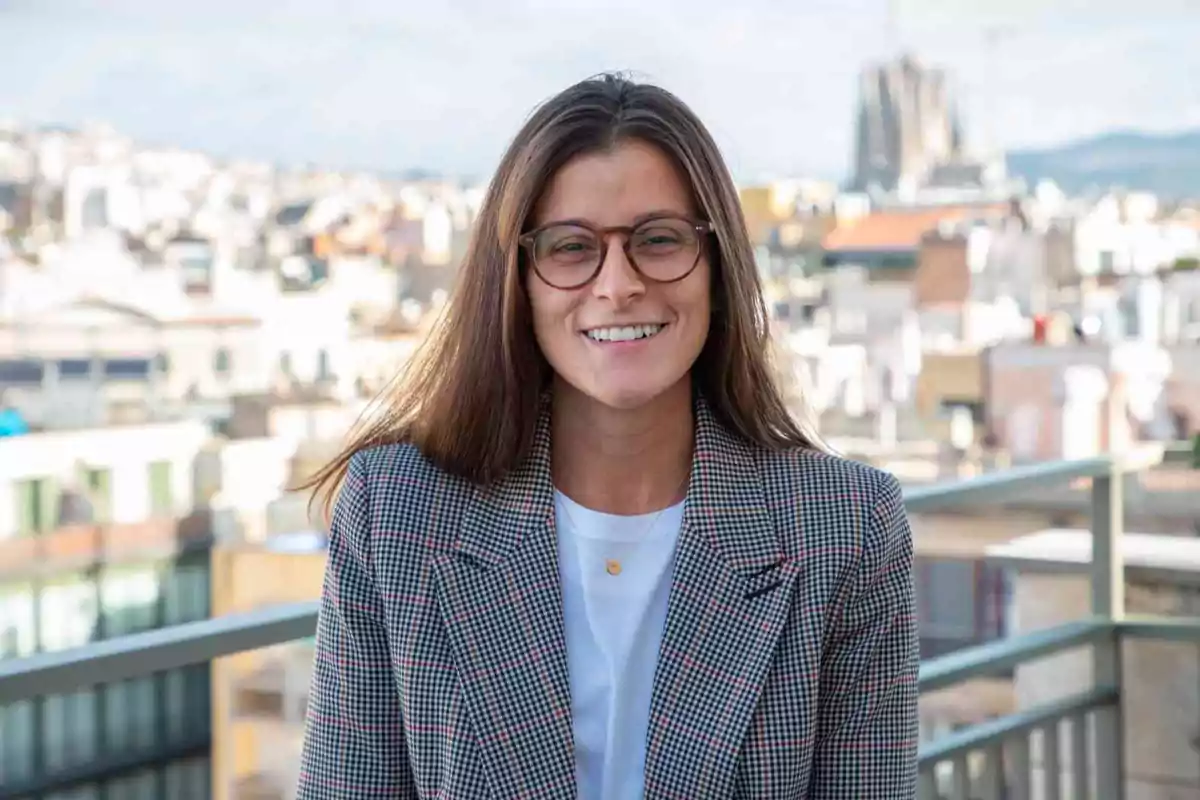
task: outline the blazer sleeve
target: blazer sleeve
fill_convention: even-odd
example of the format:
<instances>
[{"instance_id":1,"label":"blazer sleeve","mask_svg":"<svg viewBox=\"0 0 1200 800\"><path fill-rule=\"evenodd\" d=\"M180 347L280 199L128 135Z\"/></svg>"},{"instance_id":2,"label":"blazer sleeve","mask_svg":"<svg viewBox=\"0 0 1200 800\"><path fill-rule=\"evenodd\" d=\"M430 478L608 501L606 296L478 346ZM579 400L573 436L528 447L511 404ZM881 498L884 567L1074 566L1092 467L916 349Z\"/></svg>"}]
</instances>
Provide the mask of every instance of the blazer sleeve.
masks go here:
<instances>
[{"instance_id":1,"label":"blazer sleeve","mask_svg":"<svg viewBox=\"0 0 1200 800\"><path fill-rule=\"evenodd\" d=\"M316 638L316 653L306 721L297 800L329 800L359 797L417 798L406 750L400 699L391 663L380 591L373 574L369 524L368 486L360 454L353 457L334 508Z\"/></svg>"},{"instance_id":2,"label":"blazer sleeve","mask_svg":"<svg viewBox=\"0 0 1200 800\"><path fill-rule=\"evenodd\" d=\"M916 623L912 536L898 482L891 474L882 473L876 500L864 525L858 576L829 637L821 669L818 732L809 800L898 800L915 797L917 776L919 639Z\"/></svg>"}]
</instances>

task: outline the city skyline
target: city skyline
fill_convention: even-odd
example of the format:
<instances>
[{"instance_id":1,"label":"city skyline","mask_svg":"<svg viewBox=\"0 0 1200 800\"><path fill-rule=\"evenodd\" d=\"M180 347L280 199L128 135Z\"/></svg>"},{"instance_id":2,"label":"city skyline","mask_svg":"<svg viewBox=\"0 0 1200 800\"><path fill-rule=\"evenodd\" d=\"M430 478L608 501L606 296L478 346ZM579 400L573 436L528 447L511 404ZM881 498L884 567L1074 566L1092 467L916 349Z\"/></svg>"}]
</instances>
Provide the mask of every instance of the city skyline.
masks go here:
<instances>
[{"instance_id":1,"label":"city skyline","mask_svg":"<svg viewBox=\"0 0 1200 800\"><path fill-rule=\"evenodd\" d=\"M543 0L526 0L496 8L477 0L404 10L376 0L331 4L305 0L265 9L216 0L197 10L126 0L97 13L72 0L0 4L0 49L9 79L0 83L0 113L21 122L71 125L100 120L143 142L200 149L215 155L388 171L416 169L484 176L522 120L537 103L575 80L609 69L626 70L661 83L688 101L711 127L738 177L796 173L841 180L851 161L858 74L866 64L905 50L947 71L960 106L969 145L1042 146L1117 129L1176 130L1200 126L1200 88L1186 77L1200 71L1200 53L1187 45L1200 33L1200 16L1171 0L1153 0L1135 20L1113 3L1059 3L1035 13L1032 2L1016 2L1004 12L967 12L944 0L896 0L895 27L889 31L885 0L809 4L803 9L780 8L761 0L733 9L711 2L662 2L647 10L628 0L582 0L566 10Z\"/></svg>"}]
</instances>

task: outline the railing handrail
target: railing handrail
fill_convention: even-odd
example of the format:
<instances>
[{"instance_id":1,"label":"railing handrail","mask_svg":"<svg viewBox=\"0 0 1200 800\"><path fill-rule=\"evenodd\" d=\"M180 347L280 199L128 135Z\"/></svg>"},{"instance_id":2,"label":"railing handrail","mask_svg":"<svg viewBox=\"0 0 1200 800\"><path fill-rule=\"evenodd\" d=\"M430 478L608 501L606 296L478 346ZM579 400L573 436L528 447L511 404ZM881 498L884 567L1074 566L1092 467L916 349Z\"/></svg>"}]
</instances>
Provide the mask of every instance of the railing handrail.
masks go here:
<instances>
[{"instance_id":1,"label":"railing handrail","mask_svg":"<svg viewBox=\"0 0 1200 800\"><path fill-rule=\"evenodd\" d=\"M978 750L992 742L1001 741L1056 721L1116 703L1119 699L1119 691L1114 687L1099 687L1064 698L1051 701L1001 717L976 724L926 743L922 743L919 749L919 763L922 768L934 765L956 756Z\"/></svg>"},{"instance_id":2,"label":"railing handrail","mask_svg":"<svg viewBox=\"0 0 1200 800\"><path fill-rule=\"evenodd\" d=\"M33 696L71 692L85 686L112 682L209 661L243 652L311 637L315 634L318 601L293 604L282 604L123 636L61 651L45 652L24 658L0 661L0 705Z\"/></svg>"},{"instance_id":3,"label":"railing handrail","mask_svg":"<svg viewBox=\"0 0 1200 800\"><path fill-rule=\"evenodd\" d=\"M1122 472L1130 473L1144 470L1162 463L1168 448L1160 444L1140 444L1127 452L1079 459L1029 464L967 478L921 486L906 486L903 491L906 508L911 512L923 512L958 507L1001 502L1036 490L1066 483L1082 478L1099 478Z\"/></svg>"},{"instance_id":4,"label":"railing handrail","mask_svg":"<svg viewBox=\"0 0 1200 800\"><path fill-rule=\"evenodd\" d=\"M1093 644L1101 638L1116 635L1116 629L1112 622L1098 618L1088 618L1055 627L1009 637L948 654L920 663L919 688L922 693L935 691L962 683L973 678L992 674L1069 649Z\"/></svg>"}]
</instances>

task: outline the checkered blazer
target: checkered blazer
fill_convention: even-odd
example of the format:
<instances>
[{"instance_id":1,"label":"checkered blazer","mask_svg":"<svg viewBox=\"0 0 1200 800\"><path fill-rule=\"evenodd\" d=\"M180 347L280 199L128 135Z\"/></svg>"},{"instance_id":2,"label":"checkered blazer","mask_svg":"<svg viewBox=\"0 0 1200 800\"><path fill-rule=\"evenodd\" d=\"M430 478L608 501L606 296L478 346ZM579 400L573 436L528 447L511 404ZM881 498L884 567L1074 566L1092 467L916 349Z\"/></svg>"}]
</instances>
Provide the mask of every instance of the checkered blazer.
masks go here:
<instances>
[{"instance_id":1,"label":"checkered blazer","mask_svg":"<svg viewBox=\"0 0 1200 800\"><path fill-rule=\"evenodd\" d=\"M914 612L911 535L895 478L871 467L813 451L769 452L734 438L701 402L697 404L694 461L653 690L645 776L646 799L906 800L916 792L918 643ZM449 800L576 798L576 785L562 599L557 559L548 424L544 417L533 449L523 466L500 483L481 489L435 468L410 445L382 446L356 454L335 509L297 798L438 798Z\"/></svg>"}]
</instances>

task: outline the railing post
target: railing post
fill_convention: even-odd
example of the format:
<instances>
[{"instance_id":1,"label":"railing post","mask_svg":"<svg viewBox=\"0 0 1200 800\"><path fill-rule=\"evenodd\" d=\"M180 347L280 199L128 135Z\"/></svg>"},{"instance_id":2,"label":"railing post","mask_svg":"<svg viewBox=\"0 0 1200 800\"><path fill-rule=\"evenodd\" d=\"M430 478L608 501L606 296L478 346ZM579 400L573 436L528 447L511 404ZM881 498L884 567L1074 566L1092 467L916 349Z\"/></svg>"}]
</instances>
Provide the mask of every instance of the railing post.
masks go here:
<instances>
[{"instance_id":1,"label":"railing post","mask_svg":"<svg viewBox=\"0 0 1200 800\"><path fill-rule=\"evenodd\" d=\"M1094 718L1095 797L1101 800L1123 800L1125 795L1124 776L1124 736L1121 643L1116 624L1125 614L1124 535L1124 472L1114 458L1114 466L1110 474L1093 479L1092 496L1092 614L1108 621L1111 625L1109 634L1093 645L1093 676L1096 685L1114 687L1118 692L1118 700L1113 706L1095 711Z\"/></svg>"}]
</instances>

